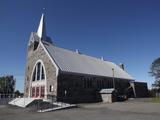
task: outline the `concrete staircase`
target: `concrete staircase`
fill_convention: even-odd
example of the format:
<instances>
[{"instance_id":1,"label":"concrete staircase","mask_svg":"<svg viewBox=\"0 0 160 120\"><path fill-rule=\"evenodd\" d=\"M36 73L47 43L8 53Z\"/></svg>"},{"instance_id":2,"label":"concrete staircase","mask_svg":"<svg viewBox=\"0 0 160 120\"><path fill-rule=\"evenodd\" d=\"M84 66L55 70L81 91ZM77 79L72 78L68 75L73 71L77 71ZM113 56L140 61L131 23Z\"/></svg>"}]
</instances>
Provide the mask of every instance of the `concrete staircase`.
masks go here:
<instances>
[{"instance_id":1,"label":"concrete staircase","mask_svg":"<svg viewBox=\"0 0 160 120\"><path fill-rule=\"evenodd\" d=\"M16 98L14 99L8 103L8 104L16 106L25 108L26 107L36 100L39 100L35 98Z\"/></svg>"}]
</instances>

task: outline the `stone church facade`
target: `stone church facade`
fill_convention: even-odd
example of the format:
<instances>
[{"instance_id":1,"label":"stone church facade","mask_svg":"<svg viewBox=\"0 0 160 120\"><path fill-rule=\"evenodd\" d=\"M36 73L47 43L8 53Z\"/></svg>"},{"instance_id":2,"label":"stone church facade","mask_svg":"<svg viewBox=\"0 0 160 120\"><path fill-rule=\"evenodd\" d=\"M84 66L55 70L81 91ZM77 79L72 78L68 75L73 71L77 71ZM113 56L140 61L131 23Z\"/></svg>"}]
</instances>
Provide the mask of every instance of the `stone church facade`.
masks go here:
<instances>
[{"instance_id":1,"label":"stone church facade","mask_svg":"<svg viewBox=\"0 0 160 120\"><path fill-rule=\"evenodd\" d=\"M48 85L53 85L55 89L57 84L56 69L54 65L53 65L51 60L44 49L45 48L41 45L43 44L39 44L39 45L37 49L38 50L33 50L34 48L34 46L30 46L28 50L27 63L26 73L25 88L25 96L30 96L32 97L31 93L32 91L30 88L31 86L34 87L41 85L41 86L45 86L45 92L46 90L45 94L51 94L56 96L56 91L54 91L50 92L47 88L51 87ZM34 71L33 71L38 63L41 63L43 65L44 69L45 77L43 81L42 79L38 81L36 80L33 82L32 78L33 74ZM40 96L40 95L41 94L37 95Z\"/></svg>"},{"instance_id":2,"label":"stone church facade","mask_svg":"<svg viewBox=\"0 0 160 120\"><path fill-rule=\"evenodd\" d=\"M27 59L25 81L24 96L27 97L40 98L49 99L49 96L53 96L57 101L74 102L74 103L81 102L93 102L101 100L100 90L104 89L113 88L117 91L117 95L125 95L129 97L133 97L137 94L134 92L142 92L140 86L138 91L134 90L133 85L131 87L135 80L122 68L115 64L111 62L89 56L82 54L77 51L76 52L57 47L46 34L45 25L44 15L42 15L37 33L32 32L29 40L28 47ZM143 89L143 93L147 95L147 85L141 85Z\"/></svg>"}]
</instances>

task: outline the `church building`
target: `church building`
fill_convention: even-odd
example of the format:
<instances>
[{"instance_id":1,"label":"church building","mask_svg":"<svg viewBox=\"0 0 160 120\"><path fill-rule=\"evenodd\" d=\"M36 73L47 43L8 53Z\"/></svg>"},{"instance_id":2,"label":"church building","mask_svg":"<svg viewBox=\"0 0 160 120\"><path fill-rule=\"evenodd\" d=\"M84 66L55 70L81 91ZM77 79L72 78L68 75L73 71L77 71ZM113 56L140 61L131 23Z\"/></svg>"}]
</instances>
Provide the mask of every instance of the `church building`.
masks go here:
<instances>
[{"instance_id":1,"label":"church building","mask_svg":"<svg viewBox=\"0 0 160 120\"><path fill-rule=\"evenodd\" d=\"M39 25L37 32L32 32L28 44L27 58L26 69L25 82L24 95L25 97L40 98L49 99L51 95L58 101L72 102L76 103L81 102L90 102L99 101L101 97L100 91L104 89L108 89L112 88L116 90L116 95L125 95L128 97L145 97L147 93L147 87L145 83L139 84L138 90L136 91L133 83L136 83L134 78L124 70L123 64L120 66L112 62L90 56L84 54L79 52L78 50L74 51L69 50L61 48L55 45L51 38L47 35L46 31L45 20L43 13ZM143 92L143 95L138 92Z\"/></svg>"}]
</instances>

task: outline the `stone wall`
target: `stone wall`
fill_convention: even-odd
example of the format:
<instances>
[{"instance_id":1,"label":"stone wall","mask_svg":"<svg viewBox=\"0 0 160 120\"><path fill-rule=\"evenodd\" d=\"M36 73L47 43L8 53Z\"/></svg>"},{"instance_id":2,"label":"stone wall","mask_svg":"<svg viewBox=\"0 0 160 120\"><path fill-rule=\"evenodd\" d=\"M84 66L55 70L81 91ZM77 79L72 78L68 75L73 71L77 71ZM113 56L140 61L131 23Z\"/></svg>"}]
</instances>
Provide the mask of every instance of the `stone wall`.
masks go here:
<instances>
[{"instance_id":1,"label":"stone wall","mask_svg":"<svg viewBox=\"0 0 160 120\"><path fill-rule=\"evenodd\" d=\"M57 84L56 69L54 65L53 66L52 62L48 56L40 43L39 44L37 48L37 49L34 50L34 46L33 44L35 43L30 43L30 46L28 46L28 52L27 56L26 71L25 82L24 95L25 97L29 97L29 93L30 89L29 90L30 84L30 80L32 79L31 77L32 71L34 66L37 61L38 60L42 60L45 67L46 74L47 86L47 94L50 95L55 95L56 97L57 93ZM52 92L50 92L50 85L53 85L54 87L54 91Z\"/></svg>"}]
</instances>

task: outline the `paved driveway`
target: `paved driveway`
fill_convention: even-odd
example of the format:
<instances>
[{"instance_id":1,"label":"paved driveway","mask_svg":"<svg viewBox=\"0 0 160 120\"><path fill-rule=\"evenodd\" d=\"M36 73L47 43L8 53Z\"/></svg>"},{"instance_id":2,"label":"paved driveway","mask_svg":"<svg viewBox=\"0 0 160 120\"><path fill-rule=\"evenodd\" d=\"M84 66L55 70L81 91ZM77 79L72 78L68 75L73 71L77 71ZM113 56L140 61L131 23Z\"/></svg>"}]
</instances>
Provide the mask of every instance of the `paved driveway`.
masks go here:
<instances>
[{"instance_id":1,"label":"paved driveway","mask_svg":"<svg viewBox=\"0 0 160 120\"><path fill-rule=\"evenodd\" d=\"M104 104L101 103L97 104L99 103L95 104L85 104L79 105L85 108L91 108L89 109L94 108L107 108L107 109L119 112L128 112L132 113L145 114L156 114L160 115L160 103L155 103L149 102L152 100L148 99L147 100L145 99L134 99L136 100L131 100L124 102L119 102L107 104L106 102L106 104L102 103Z\"/></svg>"},{"instance_id":2,"label":"paved driveway","mask_svg":"<svg viewBox=\"0 0 160 120\"><path fill-rule=\"evenodd\" d=\"M125 102L109 104L96 103L94 104L80 104L80 106L79 108L75 108L62 110L52 112L42 113L37 113L29 109L26 109L8 106L1 105L0 108L0 120L159 120L160 118L160 104L156 103L144 102L137 102L139 101L134 102L130 101L131 102Z\"/></svg>"}]
</instances>

